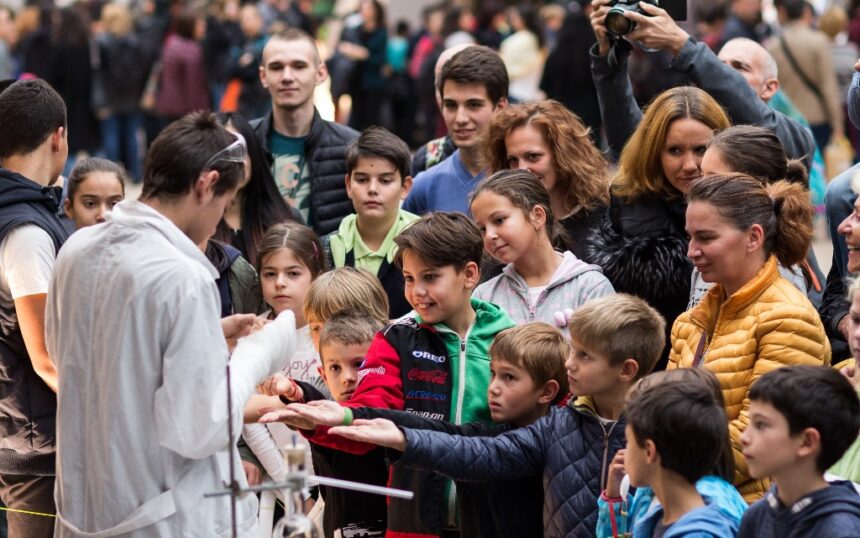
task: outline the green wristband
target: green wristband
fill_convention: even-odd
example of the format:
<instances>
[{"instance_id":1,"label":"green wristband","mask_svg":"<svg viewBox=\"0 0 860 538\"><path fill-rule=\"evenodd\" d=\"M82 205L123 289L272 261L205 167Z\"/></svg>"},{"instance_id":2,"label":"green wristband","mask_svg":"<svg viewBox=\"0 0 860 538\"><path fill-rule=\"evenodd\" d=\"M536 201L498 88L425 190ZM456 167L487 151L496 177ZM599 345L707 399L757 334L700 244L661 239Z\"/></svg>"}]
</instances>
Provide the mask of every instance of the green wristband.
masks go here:
<instances>
[{"instance_id":1,"label":"green wristband","mask_svg":"<svg viewBox=\"0 0 860 538\"><path fill-rule=\"evenodd\" d=\"M344 417L342 423L343 426L349 426L352 424L353 420L353 413L350 407L344 407Z\"/></svg>"}]
</instances>

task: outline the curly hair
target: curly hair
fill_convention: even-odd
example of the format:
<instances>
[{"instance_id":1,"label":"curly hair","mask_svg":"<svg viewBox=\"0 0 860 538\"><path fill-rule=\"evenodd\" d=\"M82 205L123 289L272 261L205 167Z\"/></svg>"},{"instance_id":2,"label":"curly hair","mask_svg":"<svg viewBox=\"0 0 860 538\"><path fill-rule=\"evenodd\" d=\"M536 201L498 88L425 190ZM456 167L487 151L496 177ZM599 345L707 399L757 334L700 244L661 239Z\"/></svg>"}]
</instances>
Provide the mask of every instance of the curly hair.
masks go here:
<instances>
[{"instance_id":1,"label":"curly hair","mask_svg":"<svg viewBox=\"0 0 860 538\"><path fill-rule=\"evenodd\" d=\"M484 142L484 157L492 172L509 168L505 139L516 129L529 125L540 131L547 146L551 149L552 157L558 180L557 189L563 192L565 207L570 211L578 207L589 209L608 203L609 195L608 165L600 152L594 145L590 137L590 131L577 116L560 103L553 99L510 106L494 115ZM556 215L560 219L566 215Z\"/></svg>"},{"instance_id":2,"label":"curly hair","mask_svg":"<svg viewBox=\"0 0 860 538\"><path fill-rule=\"evenodd\" d=\"M622 198L633 199L646 194L667 194L673 192L665 177L661 161L661 156L669 130L673 122L679 119L693 119L716 131L730 127L730 121L725 111L709 94L699 88L688 86L679 86L665 91L656 97L648 107L633 134L625 145L621 153L616 174L612 182L612 193Z\"/></svg>"}]
</instances>

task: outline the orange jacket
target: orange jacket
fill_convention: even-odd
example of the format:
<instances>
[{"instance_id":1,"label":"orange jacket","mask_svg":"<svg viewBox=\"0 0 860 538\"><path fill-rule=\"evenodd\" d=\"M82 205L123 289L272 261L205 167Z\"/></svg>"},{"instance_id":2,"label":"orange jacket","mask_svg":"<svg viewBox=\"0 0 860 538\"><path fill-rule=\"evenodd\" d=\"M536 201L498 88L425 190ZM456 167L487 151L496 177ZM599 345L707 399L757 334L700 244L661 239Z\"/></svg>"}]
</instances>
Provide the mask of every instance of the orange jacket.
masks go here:
<instances>
[{"instance_id":1,"label":"orange jacket","mask_svg":"<svg viewBox=\"0 0 860 538\"><path fill-rule=\"evenodd\" d=\"M703 358L699 364L716 374L722 388L736 468L734 484L748 502L760 499L769 487L768 479L754 480L749 476L740 443L740 435L749 423L749 390L754 381L764 374L782 366L797 364L828 365L831 359L830 345L817 311L802 292L779 275L776 258L771 256L752 280L726 300L722 285L714 286L697 306L678 317L672 328L670 354L668 368L692 367L702 338L706 338L701 349Z\"/></svg>"}]
</instances>

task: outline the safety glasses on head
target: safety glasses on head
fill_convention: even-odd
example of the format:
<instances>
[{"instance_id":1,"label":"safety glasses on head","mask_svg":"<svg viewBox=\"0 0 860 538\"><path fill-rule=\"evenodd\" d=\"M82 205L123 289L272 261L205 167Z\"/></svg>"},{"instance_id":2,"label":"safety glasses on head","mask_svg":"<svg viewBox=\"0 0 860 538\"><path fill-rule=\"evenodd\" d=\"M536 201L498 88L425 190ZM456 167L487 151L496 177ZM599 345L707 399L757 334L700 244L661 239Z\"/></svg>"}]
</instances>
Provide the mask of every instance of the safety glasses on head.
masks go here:
<instances>
[{"instance_id":1,"label":"safety glasses on head","mask_svg":"<svg viewBox=\"0 0 860 538\"><path fill-rule=\"evenodd\" d=\"M236 140L223 149L215 153L206 163L202 169L203 171L210 170L220 161L226 161L244 164L247 156L247 146L244 137L238 133L230 133L236 135Z\"/></svg>"}]
</instances>

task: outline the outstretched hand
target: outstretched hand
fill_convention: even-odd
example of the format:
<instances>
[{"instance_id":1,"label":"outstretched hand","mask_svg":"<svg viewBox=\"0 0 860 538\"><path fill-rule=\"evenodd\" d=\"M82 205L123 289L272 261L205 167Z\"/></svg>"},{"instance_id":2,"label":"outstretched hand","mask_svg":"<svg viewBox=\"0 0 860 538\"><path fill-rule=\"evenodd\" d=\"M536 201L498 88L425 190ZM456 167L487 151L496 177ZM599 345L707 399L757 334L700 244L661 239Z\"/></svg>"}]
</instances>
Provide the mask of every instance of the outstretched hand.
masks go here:
<instances>
[{"instance_id":1,"label":"outstretched hand","mask_svg":"<svg viewBox=\"0 0 860 538\"><path fill-rule=\"evenodd\" d=\"M284 422L290 425L304 429L313 429L318 425L334 426L343 424L345 412L342 406L335 402L326 400L319 400L304 404L290 404L286 409L269 413L260 418L260 422ZM302 426L297 425L299 422Z\"/></svg>"},{"instance_id":2,"label":"outstretched hand","mask_svg":"<svg viewBox=\"0 0 860 538\"><path fill-rule=\"evenodd\" d=\"M329 430L330 434L338 435L356 441L368 443L390 448L403 452L406 448L406 439L404 434L392 421L385 419L376 419L370 420L356 419L351 426L340 426L334 427Z\"/></svg>"},{"instance_id":3,"label":"outstretched hand","mask_svg":"<svg viewBox=\"0 0 860 538\"><path fill-rule=\"evenodd\" d=\"M261 384L257 386L257 391L261 394L268 396L282 396L288 400L293 401L300 401L303 397L302 391L292 378L286 376L280 373L276 373L262 382Z\"/></svg>"},{"instance_id":4,"label":"outstretched hand","mask_svg":"<svg viewBox=\"0 0 860 538\"><path fill-rule=\"evenodd\" d=\"M239 338L246 336L251 332L258 317L253 314L236 314L221 319L221 328L231 354L236 345Z\"/></svg>"},{"instance_id":5,"label":"outstretched hand","mask_svg":"<svg viewBox=\"0 0 860 538\"><path fill-rule=\"evenodd\" d=\"M681 28L677 24L665 10L646 2L641 2L637 5L645 14L627 11L623 15L636 23L636 28L626 36L630 41L637 41L647 48L667 51L676 56L689 38L689 34Z\"/></svg>"}]
</instances>

